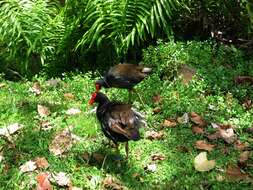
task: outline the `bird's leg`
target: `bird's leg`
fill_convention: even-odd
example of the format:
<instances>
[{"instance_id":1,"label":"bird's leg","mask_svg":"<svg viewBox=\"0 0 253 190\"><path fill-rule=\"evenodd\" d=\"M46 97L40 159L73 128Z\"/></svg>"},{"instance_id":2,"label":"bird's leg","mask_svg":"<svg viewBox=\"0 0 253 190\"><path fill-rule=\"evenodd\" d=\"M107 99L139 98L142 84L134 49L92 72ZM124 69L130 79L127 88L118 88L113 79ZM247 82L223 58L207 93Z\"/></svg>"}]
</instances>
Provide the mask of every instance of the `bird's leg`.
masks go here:
<instances>
[{"instance_id":1,"label":"bird's leg","mask_svg":"<svg viewBox=\"0 0 253 190\"><path fill-rule=\"evenodd\" d=\"M140 101L143 106L144 108L145 106L145 105L140 95L136 89L132 89L132 91L136 93Z\"/></svg>"},{"instance_id":2,"label":"bird's leg","mask_svg":"<svg viewBox=\"0 0 253 190\"><path fill-rule=\"evenodd\" d=\"M126 160L127 158L128 160L129 152L128 140L125 145L126 156Z\"/></svg>"},{"instance_id":3,"label":"bird's leg","mask_svg":"<svg viewBox=\"0 0 253 190\"><path fill-rule=\"evenodd\" d=\"M129 89L128 92L128 104L131 104L132 93L132 89Z\"/></svg>"}]
</instances>

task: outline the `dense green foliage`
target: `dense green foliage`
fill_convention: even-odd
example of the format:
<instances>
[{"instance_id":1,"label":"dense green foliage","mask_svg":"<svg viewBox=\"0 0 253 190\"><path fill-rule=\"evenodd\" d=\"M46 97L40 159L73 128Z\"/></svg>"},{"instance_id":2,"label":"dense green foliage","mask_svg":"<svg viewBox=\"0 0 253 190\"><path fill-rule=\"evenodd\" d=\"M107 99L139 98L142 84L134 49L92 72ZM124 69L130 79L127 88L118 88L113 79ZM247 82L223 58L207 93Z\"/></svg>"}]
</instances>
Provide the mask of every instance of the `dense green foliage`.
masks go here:
<instances>
[{"instance_id":1,"label":"dense green foliage","mask_svg":"<svg viewBox=\"0 0 253 190\"><path fill-rule=\"evenodd\" d=\"M233 145L226 144L221 140L211 141L218 146L208 154L208 159L215 159L217 163L216 169L206 173L197 172L193 166L193 160L199 151L194 147L195 141L204 139L204 136L193 134L191 130L191 123L181 124L175 128L169 128L163 129L166 138L152 141L144 138L139 141L130 143L130 159L126 162L122 162L121 167L116 166L113 149L105 146L106 139L102 133L99 125L94 114L88 113L91 108L86 105L94 88L93 84L94 80L89 73L84 74L64 74L57 87L48 86L44 77L33 78L40 83L42 87L42 95L36 96L30 91L33 83L28 81L16 83L0 79L1 86L0 95L0 125L4 126L16 122L24 124L25 128L17 135L14 149L1 139L0 143L3 148L4 159L0 166L0 185L6 189L34 189L36 184L35 178L36 172L21 174L18 168L25 162L39 156L45 157L51 166L45 171L56 172L62 171L67 173L71 178L73 185L85 189L102 189L102 181L107 175L111 175L118 179L122 185L130 189L211 189L252 189L252 183L245 181L231 181L225 177L224 171L228 164L236 164L240 153ZM164 43L160 42L158 46L151 47L144 51L144 62L156 68L153 74L137 86L137 90L142 91L141 95L145 103L143 108L136 96L134 106L146 115L149 125L144 131L153 130L158 131L162 129L161 124L166 118L176 118L187 112L197 111L208 123L207 130L211 130L211 123L228 123L234 125L239 139L243 142L249 142L252 150L252 144L250 140L251 135L244 132L244 129L252 125L253 117L253 109L247 109L242 106L242 101L249 96L253 95L252 88L246 84L240 86L234 85L233 78L240 74L252 74L252 62L247 61L239 50L225 46L215 47L211 42ZM83 140L74 145L66 155L60 158L49 153L48 147L55 135L69 125L74 125L73 133L81 136ZM177 68L173 74L165 72L161 81L161 75L172 63L175 65L186 64L196 69L196 74L191 82L187 85L181 84L181 79L177 74ZM46 131L39 131L41 119L38 115L37 110L38 103L50 107L51 114L43 119L48 121L53 125L53 129ZM153 173L147 171L143 168L151 162L151 154L160 153L166 155L166 160L157 162L157 171ZM112 99L127 100L127 90L110 89L104 91ZM95 160L86 161L85 152L96 153L108 156L102 169L102 163ZM82 113L75 116L66 116L66 110L73 107L81 109ZM152 101L152 96L160 94L163 102L157 103ZM70 92L74 95L74 99L65 99L63 95ZM163 111L154 115L153 110L157 105ZM253 176L252 166L243 169ZM125 155L122 147L121 154Z\"/></svg>"},{"instance_id":2,"label":"dense green foliage","mask_svg":"<svg viewBox=\"0 0 253 190\"><path fill-rule=\"evenodd\" d=\"M26 0L2 0L0 4L0 59L1 63L0 68L5 73L19 76L31 76L44 69L49 75L53 75L63 71L76 69L85 70L101 67L103 68L121 61L129 61L136 62L140 60L142 48L154 43L160 38L165 40L174 39L190 39L194 38L201 39L210 39L213 33L214 39L220 31L226 40L232 40L232 43L237 43L237 38L251 39L252 35L252 15L252 5L248 2L244 0L238 1L208 1L158 0L144 0L140 1L132 0L92 0L82 0L78 1L72 0L68 0L61 6L58 1Z\"/></svg>"}]
</instances>

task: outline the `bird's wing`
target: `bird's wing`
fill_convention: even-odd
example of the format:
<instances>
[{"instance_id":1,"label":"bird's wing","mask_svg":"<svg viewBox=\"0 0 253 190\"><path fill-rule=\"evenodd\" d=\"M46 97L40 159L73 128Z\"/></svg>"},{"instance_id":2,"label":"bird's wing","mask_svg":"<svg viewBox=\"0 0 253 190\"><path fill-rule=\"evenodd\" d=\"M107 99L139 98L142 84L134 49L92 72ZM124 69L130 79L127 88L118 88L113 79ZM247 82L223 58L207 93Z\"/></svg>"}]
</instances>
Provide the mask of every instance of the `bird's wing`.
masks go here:
<instances>
[{"instance_id":1,"label":"bird's wing","mask_svg":"<svg viewBox=\"0 0 253 190\"><path fill-rule=\"evenodd\" d=\"M131 109L131 106L129 105L123 104L121 105L114 105L110 111L110 115L108 123L111 130L115 132L123 135L127 137L127 138L131 138L135 130L137 130L135 127L135 120L134 113Z\"/></svg>"}]
</instances>

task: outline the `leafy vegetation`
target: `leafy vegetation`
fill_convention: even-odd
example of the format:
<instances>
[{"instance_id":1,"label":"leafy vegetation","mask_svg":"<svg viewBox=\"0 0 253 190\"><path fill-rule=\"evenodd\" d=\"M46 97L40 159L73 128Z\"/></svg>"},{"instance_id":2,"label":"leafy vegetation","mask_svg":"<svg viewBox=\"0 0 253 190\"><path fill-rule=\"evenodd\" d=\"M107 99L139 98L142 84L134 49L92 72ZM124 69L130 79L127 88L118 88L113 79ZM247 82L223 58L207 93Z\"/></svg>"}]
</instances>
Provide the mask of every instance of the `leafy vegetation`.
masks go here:
<instances>
[{"instance_id":1,"label":"leafy vegetation","mask_svg":"<svg viewBox=\"0 0 253 190\"><path fill-rule=\"evenodd\" d=\"M252 104L245 104L245 100L253 98L252 86L246 83L236 84L233 80L240 75L252 75L252 62L245 58L243 53L235 48L222 45L218 47L210 42L193 42L184 43L167 43L159 42L158 46L150 47L144 51L144 63L153 66L155 71L152 75L137 86L137 91L142 91L141 95L145 103L144 108L135 96L134 106L147 116L148 127L141 130L144 137L139 141L130 143L130 160L121 162L121 166L116 165L114 149L105 145L107 141L101 131L94 113L90 112L91 108L86 104L94 90L94 77L91 73L81 74L63 74L61 80L48 81L41 76L35 78L31 81L13 82L0 79L0 125L5 126L17 122L25 126L17 134L12 136L13 145L2 138L0 142L3 157L0 168L1 173L0 180L1 186L7 189L32 189L36 187L36 179L37 173L48 171L52 173L63 172L67 173L71 180L73 186L80 187L84 189L99 189L115 187L133 189L238 189L252 189L252 157L247 158L242 169L245 173L238 171L237 163L241 154L247 150L252 152L252 133L246 131L252 126L253 116ZM55 136L72 124L73 126L72 133L82 137L63 156L54 156L49 148ZM194 167L194 160L200 151L198 147L204 148L201 139L216 146L204 145L209 147L207 159L216 161L215 168L207 172L197 172ZM207 136L215 131L214 124L222 126L233 126L234 134L241 144L241 149L234 143L228 143L228 139L220 138L211 141ZM37 157L44 157L50 164L48 168L37 169L31 172L22 173L19 167L29 161ZM110 89L105 92L110 98L125 101L127 100L127 90ZM192 74L186 84L182 83L186 76L181 68L182 64L190 68ZM71 108L79 108L81 113L74 115L68 115L66 111ZM53 128L43 131L42 121L48 121ZM50 114L44 111L37 111L38 104L49 108ZM191 121L185 122L182 116L188 113ZM205 133L196 132L196 126L202 129ZM57 183L53 183L54 187L59 188ZM154 131L161 135L154 135ZM191 126L195 125L194 132ZM147 131L151 136L147 137ZM124 151L121 149L122 156Z\"/></svg>"}]
</instances>

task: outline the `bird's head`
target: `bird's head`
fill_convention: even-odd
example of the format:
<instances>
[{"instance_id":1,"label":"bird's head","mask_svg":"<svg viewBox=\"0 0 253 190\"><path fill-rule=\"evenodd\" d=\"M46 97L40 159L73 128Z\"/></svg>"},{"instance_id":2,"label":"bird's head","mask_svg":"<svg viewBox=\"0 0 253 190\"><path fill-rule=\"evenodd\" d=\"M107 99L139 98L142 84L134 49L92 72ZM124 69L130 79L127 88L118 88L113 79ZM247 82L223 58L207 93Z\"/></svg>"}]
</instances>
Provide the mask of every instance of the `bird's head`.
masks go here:
<instances>
[{"instance_id":1,"label":"bird's head","mask_svg":"<svg viewBox=\"0 0 253 190\"><path fill-rule=\"evenodd\" d=\"M97 92L92 93L91 97L89 101L89 105L91 105L95 102L99 103L97 104L102 104L108 102L109 102L109 100L106 95L100 92L99 92L95 91Z\"/></svg>"},{"instance_id":2,"label":"bird's head","mask_svg":"<svg viewBox=\"0 0 253 190\"><path fill-rule=\"evenodd\" d=\"M104 84L104 81L100 79L101 80L97 80L95 83L96 92L98 92Z\"/></svg>"}]
</instances>

